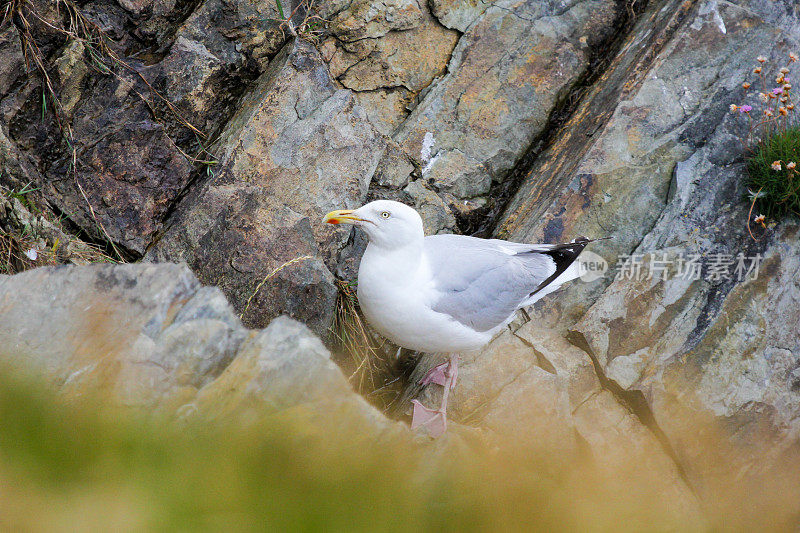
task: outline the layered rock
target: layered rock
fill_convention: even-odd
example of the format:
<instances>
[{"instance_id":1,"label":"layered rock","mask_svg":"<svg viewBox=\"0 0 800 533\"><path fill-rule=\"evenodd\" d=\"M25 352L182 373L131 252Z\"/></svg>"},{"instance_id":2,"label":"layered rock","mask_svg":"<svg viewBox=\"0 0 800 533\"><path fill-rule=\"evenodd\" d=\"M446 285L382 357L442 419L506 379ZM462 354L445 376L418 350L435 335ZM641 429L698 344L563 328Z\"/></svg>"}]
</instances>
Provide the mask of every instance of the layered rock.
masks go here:
<instances>
[{"instance_id":1,"label":"layered rock","mask_svg":"<svg viewBox=\"0 0 800 533\"><path fill-rule=\"evenodd\" d=\"M163 124L154 119L147 104L140 96L146 89L143 82L133 73L91 80L94 85L91 91L84 89L90 82L82 45L68 45L58 60L58 73L65 90L60 96L61 105L56 108L62 121L71 121L71 134L60 131L52 114L44 113L45 121L33 117L42 116L40 91L8 95L6 103L22 97L26 99L9 119L8 134L14 145L30 162L31 179L45 199L98 239L110 239L135 252L142 253L175 199L189 182L192 166L168 135ZM66 146L58 141L66 137Z\"/></svg>"},{"instance_id":2,"label":"layered rock","mask_svg":"<svg viewBox=\"0 0 800 533\"><path fill-rule=\"evenodd\" d=\"M461 354L457 386L451 392L448 413L451 421L483 427L502 437L504 446L514 443L521 446L532 443L558 452L547 458L556 468L565 469L588 458L593 465L612 476L623 476L629 483L651 486L679 512L695 523L702 523L703 517L691 487L685 480L681 467L673 461L672 452L629 406L607 389L598 377L590 357L560 335L544 330L531 320L517 328L502 333L484 351ZM424 358L410 378L411 385L406 392L407 398L416 397L426 405L437 406L441 400L441 387L432 386L421 390L415 385L426 371L441 360L440 356Z\"/></svg>"},{"instance_id":3,"label":"layered rock","mask_svg":"<svg viewBox=\"0 0 800 533\"><path fill-rule=\"evenodd\" d=\"M26 83L21 77L22 53L16 25L5 25L0 40L4 61L0 68L0 95L5 122L0 143L8 142L13 159L26 161L23 173L12 160L2 178L5 185L16 186L15 180L36 185L38 197L96 240L111 241L134 257L142 255L199 171L198 160L213 163L213 155L203 150L230 116L238 98L288 39L278 20L276 5L247 2L167 2L123 1L119 3L89 4L82 6L73 28L59 29L66 19L48 2L31 2L19 8L31 27L28 54L32 66L35 54L49 72L47 85L38 70L32 69ZM102 45L98 45L98 32L103 32Z\"/></svg>"},{"instance_id":4,"label":"layered rock","mask_svg":"<svg viewBox=\"0 0 800 533\"><path fill-rule=\"evenodd\" d=\"M423 178L437 189L461 200L487 194L492 183L505 179L509 171L543 130L556 103L574 83L587 72L592 47L601 46L613 31L616 9L615 2L574 2L563 3L521 2L495 3L484 11L465 31L454 51L446 75L433 86L394 136L406 152L417 161Z\"/></svg>"},{"instance_id":5,"label":"layered rock","mask_svg":"<svg viewBox=\"0 0 800 533\"><path fill-rule=\"evenodd\" d=\"M221 158L212 178L207 180L183 204L167 231L147 255L152 260L186 261L203 281L221 286L248 325L264 326L274 316L285 313L301 318L320 334L325 334L331 322L336 291L332 276L323 263L346 238L346 233L321 226L321 215L337 208L356 208L364 200L369 182L385 146L382 136L375 131L350 91L335 87L319 54L310 44L297 40L287 46L264 73L223 132L216 148Z\"/></svg>"},{"instance_id":6,"label":"layered rock","mask_svg":"<svg viewBox=\"0 0 800 533\"><path fill-rule=\"evenodd\" d=\"M303 410L336 419L343 425L358 427L363 438L396 432L400 429L355 394L319 339L303 325L288 318L278 318L261 331L246 330L218 288L203 287L185 265L103 265L38 268L13 276L0 276L0 363L43 375L65 396L95 395L143 412L185 417L197 412L210 417L239 418L252 421L290 410Z\"/></svg>"},{"instance_id":7,"label":"layered rock","mask_svg":"<svg viewBox=\"0 0 800 533\"><path fill-rule=\"evenodd\" d=\"M798 454L798 354L797 225L792 218L773 226L756 241L749 234L742 142L747 122L729 113L729 104L755 100L758 93L742 89L742 82L751 81L756 55L768 56L775 70L788 61L788 52L798 48L796 12L760 2L664 2L651 4L599 81L588 93L548 149L538 156L500 221L497 236L524 242L560 242L582 235L615 238L590 247L610 262L609 274L593 283L574 282L530 310L532 319L515 332L524 342L504 333L481 353L464 359L462 389L453 394L455 420L476 416L486 424L513 424L518 411L523 390L546 390L547 403L537 409L556 425L580 428L584 414L603 427L621 405L652 430L711 511L724 514L727 505L713 496L723 490L734 501L748 499L748 510L770 505L767 495L751 497L755 486L793 498ZM547 350L550 334L561 344L566 332L574 346ZM702 267L695 277L688 271L686 260L697 255ZM578 383L581 393L574 400L565 392ZM438 390L424 392L425 401L435 403ZM756 256L762 257L759 272L749 271ZM581 364L557 365L566 356ZM635 449L645 441L638 437L627 444ZM742 475L732 489L731 471ZM586 370L593 361L598 382ZM437 358L431 356L418 371L431 366Z\"/></svg>"},{"instance_id":8,"label":"layered rock","mask_svg":"<svg viewBox=\"0 0 800 533\"><path fill-rule=\"evenodd\" d=\"M331 36L323 42L321 48L334 78L344 86L356 92L376 128L387 135L391 134L407 115L418 95L438 76L444 72L458 38L458 33L441 26L429 12L426 4L414 1L401 0L392 2L354 1L332 18L329 28Z\"/></svg>"}]
</instances>

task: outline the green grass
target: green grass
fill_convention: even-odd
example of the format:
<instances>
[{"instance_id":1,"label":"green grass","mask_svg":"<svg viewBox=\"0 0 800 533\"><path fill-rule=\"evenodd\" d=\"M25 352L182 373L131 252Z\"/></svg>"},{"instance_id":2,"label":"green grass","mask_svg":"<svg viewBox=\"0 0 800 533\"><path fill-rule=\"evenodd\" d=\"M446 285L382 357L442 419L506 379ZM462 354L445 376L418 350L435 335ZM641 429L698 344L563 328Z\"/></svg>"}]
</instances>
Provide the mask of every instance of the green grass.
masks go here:
<instances>
[{"instance_id":1,"label":"green grass","mask_svg":"<svg viewBox=\"0 0 800 533\"><path fill-rule=\"evenodd\" d=\"M201 419L188 423L134 416L128 411L103 406L101 398L63 399L41 383L10 378L4 368L0 375L0 530L7 531L366 531L619 531L657 529L697 530L698 523L680 522L681 512L648 483L631 484L627 477L612 481L599 477L585 464L566 469L527 449L501 455L494 451L484 455L462 445L440 450L399 437L367 442L335 426L309 429L299 417L274 418L246 426L232 422L216 423Z\"/></svg>"},{"instance_id":2,"label":"green grass","mask_svg":"<svg viewBox=\"0 0 800 533\"><path fill-rule=\"evenodd\" d=\"M757 485L737 471L725 476L714 495L707 525L680 506L646 460L623 460L612 476L594 467L593 459L566 458L563 449L522 446L486 449L451 428L454 446L415 442L403 434L378 439L350 433L337 424L335 413L313 426L297 411L246 424L230 419L215 422L199 417L185 423L110 406L106 398L84 396L70 399L54 394L49 384L16 377L3 366L0 370L0 531L369 531L678 531L784 529L796 521L797 493L780 480ZM787 467L790 485L797 479Z\"/></svg>"},{"instance_id":3,"label":"green grass","mask_svg":"<svg viewBox=\"0 0 800 533\"><path fill-rule=\"evenodd\" d=\"M320 446L291 433L288 425L277 423L247 429L198 424L181 426L172 422L137 419L130 414L96 409L87 402L67 403L45 392L42 387L4 379L0 391L0 494L0 530L132 530L186 531L203 530L346 531L400 530L432 528L439 521L437 506L460 507L459 498L445 480L437 484L448 494L434 506L423 505L424 489L405 494L396 484L413 486L409 466L394 460L390 455L352 448L343 441L337 447ZM469 525L456 516L454 524ZM343 440L332 434L330 441Z\"/></svg>"},{"instance_id":4,"label":"green grass","mask_svg":"<svg viewBox=\"0 0 800 533\"><path fill-rule=\"evenodd\" d=\"M749 176L748 186L753 193L760 193L755 205L754 214L764 214L770 219L779 219L791 214L800 215L800 145L800 126L793 126L773 134L757 144L747 158L747 168ZM796 162L799 167L793 170L787 169L786 165L791 162ZM781 170L776 171L770 166L777 161L781 163Z\"/></svg>"}]
</instances>

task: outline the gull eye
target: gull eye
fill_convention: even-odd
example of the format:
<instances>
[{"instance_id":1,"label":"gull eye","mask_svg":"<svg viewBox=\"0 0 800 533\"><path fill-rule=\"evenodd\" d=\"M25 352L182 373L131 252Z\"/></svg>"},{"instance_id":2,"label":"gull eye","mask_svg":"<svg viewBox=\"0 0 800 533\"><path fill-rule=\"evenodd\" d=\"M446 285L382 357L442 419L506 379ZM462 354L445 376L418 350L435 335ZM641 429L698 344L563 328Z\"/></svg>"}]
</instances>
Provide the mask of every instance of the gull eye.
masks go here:
<instances>
[{"instance_id":1,"label":"gull eye","mask_svg":"<svg viewBox=\"0 0 800 533\"><path fill-rule=\"evenodd\" d=\"M387 211L385 211L380 214L380 216L385 219L386 219L390 218L391 214Z\"/></svg>"}]
</instances>

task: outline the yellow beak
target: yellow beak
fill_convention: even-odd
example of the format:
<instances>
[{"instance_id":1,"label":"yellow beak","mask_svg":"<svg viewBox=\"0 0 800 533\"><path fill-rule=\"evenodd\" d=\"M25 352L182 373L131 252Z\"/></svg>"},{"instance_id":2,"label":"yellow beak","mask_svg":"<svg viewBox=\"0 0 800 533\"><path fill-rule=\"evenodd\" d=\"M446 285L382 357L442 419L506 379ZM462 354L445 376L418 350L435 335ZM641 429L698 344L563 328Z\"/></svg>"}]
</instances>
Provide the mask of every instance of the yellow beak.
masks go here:
<instances>
[{"instance_id":1,"label":"yellow beak","mask_svg":"<svg viewBox=\"0 0 800 533\"><path fill-rule=\"evenodd\" d=\"M352 214L354 212L351 210L337 210L329 213L324 217L323 221L327 223L334 224L346 223L353 224L360 221L364 221L364 220Z\"/></svg>"}]
</instances>

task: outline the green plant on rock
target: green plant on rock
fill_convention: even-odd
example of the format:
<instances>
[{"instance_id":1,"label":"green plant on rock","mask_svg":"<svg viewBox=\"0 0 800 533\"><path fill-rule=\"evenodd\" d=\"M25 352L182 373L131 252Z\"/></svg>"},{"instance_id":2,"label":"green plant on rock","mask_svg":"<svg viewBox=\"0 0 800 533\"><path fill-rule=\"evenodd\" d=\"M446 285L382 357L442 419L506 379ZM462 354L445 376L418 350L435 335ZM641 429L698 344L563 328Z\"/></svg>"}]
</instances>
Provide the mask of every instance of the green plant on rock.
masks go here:
<instances>
[{"instance_id":1,"label":"green plant on rock","mask_svg":"<svg viewBox=\"0 0 800 533\"><path fill-rule=\"evenodd\" d=\"M314 0L301 0L291 12L287 15L283 7L281 0L275 0L276 7L280 18L274 20L280 23L280 28L282 32L285 27L291 36L302 38L316 45L319 41L324 31L327 21L314 13ZM296 24L295 19L302 17L302 21Z\"/></svg>"},{"instance_id":2,"label":"green plant on rock","mask_svg":"<svg viewBox=\"0 0 800 533\"><path fill-rule=\"evenodd\" d=\"M749 196L752 203L748 217L748 230L752 222L766 228L765 219L776 220L788 215L800 215L800 175L796 168L800 158L800 121L795 105L792 88L789 77L789 66L798 60L797 54L790 52L787 64L779 69L776 75L774 88L769 88L765 68L767 59L760 55L757 59L758 64L753 71L758 77L761 88L756 109L750 105L730 105L731 112L747 116L750 125L744 141L748 179ZM749 90L752 84L746 81L742 86Z\"/></svg>"},{"instance_id":3,"label":"green plant on rock","mask_svg":"<svg viewBox=\"0 0 800 533\"><path fill-rule=\"evenodd\" d=\"M758 145L748 159L747 164L751 190L756 191L753 195L759 212L772 219L777 219L789 214L800 215L800 173L796 170L797 161L800 161L800 127L795 126L772 136Z\"/></svg>"},{"instance_id":4,"label":"green plant on rock","mask_svg":"<svg viewBox=\"0 0 800 533\"><path fill-rule=\"evenodd\" d=\"M17 189L8 189L0 185L0 274L13 275L35 267L63 264L84 264L104 262L117 263L102 246L86 242L68 232L63 225L65 214L55 217L46 210L41 210L28 198L29 194L38 190L29 183Z\"/></svg>"}]
</instances>

